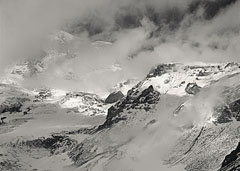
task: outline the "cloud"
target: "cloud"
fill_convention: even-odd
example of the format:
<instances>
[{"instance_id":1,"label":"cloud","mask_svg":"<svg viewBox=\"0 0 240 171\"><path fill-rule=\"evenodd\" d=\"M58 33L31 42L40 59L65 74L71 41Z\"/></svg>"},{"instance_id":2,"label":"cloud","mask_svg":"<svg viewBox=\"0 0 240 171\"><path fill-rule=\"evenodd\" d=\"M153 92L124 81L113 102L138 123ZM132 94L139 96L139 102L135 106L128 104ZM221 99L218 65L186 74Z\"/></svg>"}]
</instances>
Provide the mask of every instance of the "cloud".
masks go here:
<instances>
[{"instance_id":1,"label":"cloud","mask_svg":"<svg viewBox=\"0 0 240 171\"><path fill-rule=\"evenodd\" d=\"M144 77L149 70L158 63L169 62L189 62L193 61L214 62L221 62L232 61L239 62L239 43L240 39L239 34L240 29L239 14L239 1L229 5L219 7L211 18L206 18L206 10L203 5L199 5L193 10L193 2L189 0L112 0L92 0L88 1L82 0L25 0L21 1L13 0L1 0L1 30L3 39L1 39L1 49L0 64L2 68L9 64L30 58L38 58L42 47L47 44L45 37L56 30L65 29L75 34L78 38L62 49L68 49L78 56L72 60L59 58L54 65L52 63L45 73L47 83L51 83L51 78L55 77L59 79L58 86L64 80L58 76L70 72L75 74L81 81L72 83L72 86L65 83L69 87L78 87L83 90L98 89L103 86L105 91L117 82L126 79L136 77L140 78ZM104 40L114 42L109 47L95 49L91 42L95 40ZM112 71L108 68L114 65L119 65L123 70ZM201 3L208 3L205 1L197 1ZM96 85L97 80L100 84ZM208 2L214 3L215 1Z\"/></svg>"}]
</instances>

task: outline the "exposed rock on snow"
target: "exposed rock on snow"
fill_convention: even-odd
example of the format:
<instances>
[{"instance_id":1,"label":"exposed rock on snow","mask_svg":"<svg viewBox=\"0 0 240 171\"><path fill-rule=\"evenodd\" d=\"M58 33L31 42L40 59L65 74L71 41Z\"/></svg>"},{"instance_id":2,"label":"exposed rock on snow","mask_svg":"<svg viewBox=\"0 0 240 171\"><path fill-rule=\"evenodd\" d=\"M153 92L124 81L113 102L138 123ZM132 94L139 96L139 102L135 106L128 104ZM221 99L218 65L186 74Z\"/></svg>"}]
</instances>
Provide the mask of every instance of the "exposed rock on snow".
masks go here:
<instances>
[{"instance_id":1,"label":"exposed rock on snow","mask_svg":"<svg viewBox=\"0 0 240 171\"><path fill-rule=\"evenodd\" d=\"M186 170L190 171L195 170L218 170L224 158L233 148L235 148L239 141L239 124L238 120L239 110L239 100L240 96L239 91L239 74L234 74L230 76L227 76L221 79L200 91L198 95L191 98L184 104L178 112L177 117L184 117L184 114L194 115L193 121L199 123L184 133L176 143L176 144L173 148L169 158L167 161L168 164L184 164ZM197 119L194 117L200 117Z\"/></svg>"},{"instance_id":2,"label":"exposed rock on snow","mask_svg":"<svg viewBox=\"0 0 240 171\"><path fill-rule=\"evenodd\" d=\"M239 119L240 103L239 68L237 64L226 66L226 64L200 65L168 64L161 64L152 70L146 78L133 87L127 93L126 91L133 83L131 82L119 84L115 88L126 96L117 101L113 106L107 105L99 96L90 93L76 92L69 92L47 89L39 89L33 93L40 102L32 104L40 108L32 111L34 116L40 113L52 114L66 114L66 121L70 116L76 119L81 115L74 115L79 112L84 115L94 115L107 114L106 120L99 122L95 125L81 127L78 122L83 118L78 120L72 128L65 130L61 124L53 125L51 121L48 126L54 131L59 130L63 132L63 136L56 136L48 138L36 138L33 140L19 141L19 143L12 143L18 147L12 147L13 152L19 147L24 153L28 150L42 150L47 152L47 155L51 154L58 154L64 152L69 151L68 155L72 160L79 170L99 170L98 167L105 168L109 168L116 163L124 165L121 162L125 160L131 160L131 164L139 160L139 164L152 155L152 151L159 150L158 145L168 138L168 130L173 125L174 132L180 133L181 137L177 140L176 144L170 139L171 143L174 143L169 153L163 156L166 164L176 165L181 163L188 171L199 170L215 170L220 168L225 156L235 149L239 141ZM9 163L4 159L4 165L14 166L14 162ZM144 158L138 158L138 156L145 155L145 151L150 153ZM229 166L227 158L224 167ZM70 137L75 137L80 142L71 139ZM180 122L177 124L172 124L176 120ZM195 96L189 96L188 94L198 94ZM182 123L180 119L188 121ZM132 169L130 168L124 169L118 168L123 170ZM30 118L23 118L24 121ZM157 163L161 160L157 158ZM14 170L20 170L20 167ZM174 111L175 115L171 115ZM84 141L82 137L84 133ZM163 133L165 136L161 137Z\"/></svg>"},{"instance_id":3,"label":"exposed rock on snow","mask_svg":"<svg viewBox=\"0 0 240 171\"><path fill-rule=\"evenodd\" d=\"M226 105L218 109L216 109L216 113L217 112L222 114L219 116L218 115L217 122L220 123L224 123L228 122L233 121L233 117L234 118L238 121L240 121L240 99L239 99L235 101L230 103L231 104L226 104Z\"/></svg>"},{"instance_id":4,"label":"exposed rock on snow","mask_svg":"<svg viewBox=\"0 0 240 171\"><path fill-rule=\"evenodd\" d=\"M238 68L226 70L223 69L225 65L195 66L186 66L179 64L174 65L163 65L157 68L155 73L153 70L148 77L129 90L126 97L122 99L113 106L109 108L107 117L105 122L97 128L99 132L92 137L85 140L74 148L69 154L76 165L84 169L93 168L102 161L108 163L116 156L121 156L120 148L132 140L121 141L112 145L112 140L109 135L126 128L137 127L138 123L145 120L149 110L159 101L160 93L175 95L186 102L181 104L177 110L176 118L185 118L185 113L189 119L189 123L179 124L179 128L187 131L183 132L183 136L178 140L169 155L166 156L166 163L171 165L182 164L186 166L186 170L210 170L219 168L224 157L238 142L238 124L232 121L238 110L238 102L236 102L240 97L237 85L239 85L238 81ZM225 105L234 109L235 113L229 116L230 120L226 123L220 122L220 117L226 114L221 110L216 109ZM196 96L186 96L185 88L187 83L196 82L196 84L189 85L187 91L191 94L199 94ZM148 121L144 128L150 123L155 124L158 122L155 117L153 120L148 114ZM216 95L211 90L215 90ZM169 105L170 101L165 105Z\"/></svg>"},{"instance_id":5,"label":"exposed rock on snow","mask_svg":"<svg viewBox=\"0 0 240 171\"><path fill-rule=\"evenodd\" d=\"M126 120L127 118L127 116L121 116L121 114L124 110L125 109L129 110L130 109L143 109L146 111L147 111L152 108L152 105L158 103L158 101L160 98L160 93L154 90L153 87L154 86L149 86L148 88L142 91L139 91L139 90L132 88L134 89L129 90L128 94L126 98L124 98L108 109L108 112L105 123L103 125L99 126L99 129L110 127L113 124L118 122L122 120Z\"/></svg>"},{"instance_id":6,"label":"exposed rock on snow","mask_svg":"<svg viewBox=\"0 0 240 171\"><path fill-rule=\"evenodd\" d=\"M159 65L152 69L147 76L148 78L153 77L160 76L166 73L170 72L174 70L175 67L176 69L176 64L162 64L160 65Z\"/></svg>"},{"instance_id":7,"label":"exposed rock on snow","mask_svg":"<svg viewBox=\"0 0 240 171\"><path fill-rule=\"evenodd\" d=\"M185 90L187 83L196 83L198 86L198 88L195 86L197 92L200 87L205 87L210 85L214 82L225 76L240 72L239 66L238 64L225 68L225 64L196 64L198 65L191 64L183 65L185 64L176 63L174 64L162 64L152 69L146 78L146 79L142 80L140 85L139 83L139 88L145 88L151 85L158 91L162 94L169 94L181 96L184 96L188 94ZM197 93L195 92L189 92L192 93Z\"/></svg>"},{"instance_id":8,"label":"exposed rock on snow","mask_svg":"<svg viewBox=\"0 0 240 171\"><path fill-rule=\"evenodd\" d=\"M63 153L67 151L70 151L77 143L77 141L75 140L73 140L66 136L60 135L53 135L50 137L46 137L48 138L42 137L41 137L37 139L25 141L20 141L13 145L16 147L29 147L30 149L43 148L49 150L51 154L56 154Z\"/></svg>"},{"instance_id":9,"label":"exposed rock on snow","mask_svg":"<svg viewBox=\"0 0 240 171\"><path fill-rule=\"evenodd\" d=\"M21 109L24 103L28 101L30 101L30 99L26 98L14 97L10 97L8 98L1 104L0 105L0 113L11 112L9 113L17 112L21 112Z\"/></svg>"},{"instance_id":10,"label":"exposed rock on snow","mask_svg":"<svg viewBox=\"0 0 240 171\"><path fill-rule=\"evenodd\" d=\"M73 140L66 136L60 135L53 135L49 137L41 137L36 139L30 140L25 140L19 139L16 141L8 143L10 144L5 145L5 150L7 151L0 151L5 153L1 155L0 156L0 170L8 171L31 170L37 170L45 168L44 164L49 165L45 162L52 162L48 160L50 160L55 157L63 155L72 149L77 144L77 140ZM37 163L41 162L42 159L43 164L38 164L34 163L34 160L37 160ZM38 166L38 169L35 169L33 165ZM59 162L64 162L64 160L60 160ZM61 163L57 163L57 165L61 165ZM55 165L54 170L57 168ZM45 169L43 170L47 170L49 169ZM2 143L1 146L3 146ZM0 150L2 150L1 147ZM33 163L28 163L31 162Z\"/></svg>"},{"instance_id":11,"label":"exposed rock on snow","mask_svg":"<svg viewBox=\"0 0 240 171\"><path fill-rule=\"evenodd\" d=\"M46 88L42 88L34 91L38 94L36 96L35 94L35 99L36 97L35 101L39 101L37 100L43 101L44 99L48 99L47 98L52 96L51 91L51 90Z\"/></svg>"},{"instance_id":12,"label":"exposed rock on snow","mask_svg":"<svg viewBox=\"0 0 240 171\"><path fill-rule=\"evenodd\" d=\"M120 91L116 91L118 92L114 92L112 93L106 98L105 103L114 103L118 101L119 100L124 97L123 93Z\"/></svg>"},{"instance_id":13,"label":"exposed rock on snow","mask_svg":"<svg viewBox=\"0 0 240 171\"><path fill-rule=\"evenodd\" d=\"M190 94L195 95L200 92L201 87L196 84L197 83L188 83L185 89L186 93Z\"/></svg>"},{"instance_id":14,"label":"exposed rock on snow","mask_svg":"<svg viewBox=\"0 0 240 171\"><path fill-rule=\"evenodd\" d=\"M231 153L227 155L222 163L222 165L220 171L233 171L237 170L236 171L240 169L240 160L239 156L240 152L240 143L239 143L236 149L231 152Z\"/></svg>"},{"instance_id":15,"label":"exposed rock on snow","mask_svg":"<svg viewBox=\"0 0 240 171\"><path fill-rule=\"evenodd\" d=\"M106 115L107 111L107 109L109 106L104 103L104 102L98 95L89 93L78 92L75 92L71 93L67 93L65 97L63 97L59 103L61 107L66 108L75 108L79 113L90 116L99 115Z\"/></svg>"}]
</instances>

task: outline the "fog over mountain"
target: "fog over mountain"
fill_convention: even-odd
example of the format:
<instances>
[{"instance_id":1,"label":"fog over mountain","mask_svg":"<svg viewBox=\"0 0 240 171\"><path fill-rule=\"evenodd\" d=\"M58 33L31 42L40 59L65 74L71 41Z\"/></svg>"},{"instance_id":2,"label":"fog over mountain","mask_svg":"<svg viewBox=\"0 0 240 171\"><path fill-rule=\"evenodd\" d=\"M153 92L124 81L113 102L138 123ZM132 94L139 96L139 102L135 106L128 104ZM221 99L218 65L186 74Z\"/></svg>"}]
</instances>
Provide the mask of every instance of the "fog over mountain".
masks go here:
<instances>
[{"instance_id":1,"label":"fog over mountain","mask_svg":"<svg viewBox=\"0 0 240 171\"><path fill-rule=\"evenodd\" d=\"M0 171L47 171L147 171L210 171L214 170L225 171L239 170L240 166L239 152L240 108L240 4L240 0L0 0Z\"/></svg>"},{"instance_id":2,"label":"fog over mountain","mask_svg":"<svg viewBox=\"0 0 240 171\"><path fill-rule=\"evenodd\" d=\"M239 40L239 2L235 0L231 0L206 1L196 0L192 1L188 0L163 0L159 1L153 0L149 1L141 0L108 0L94 1L60 0L42 1L36 0L12 1L2 0L1 3L1 22L3 33L5 37L2 47L6 47L1 52L1 63L5 63L9 64L14 61L29 58L37 58L38 52L45 43L44 37L57 29L64 30L83 39L82 45L75 45L84 50L78 57L81 61L78 65L85 68L87 71L75 71L82 74L91 70L87 66L90 62L92 68L97 69L116 63L120 64L123 69L121 72L128 78L129 74L136 76L143 76L151 67L157 63L166 62L190 62L195 61L214 62L239 61L238 55L239 51L237 47ZM90 43L94 40L109 41L114 44L110 47L96 52L92 50ZM105 62L97 62L99 58Z\"/></svg>"}]
</instances>

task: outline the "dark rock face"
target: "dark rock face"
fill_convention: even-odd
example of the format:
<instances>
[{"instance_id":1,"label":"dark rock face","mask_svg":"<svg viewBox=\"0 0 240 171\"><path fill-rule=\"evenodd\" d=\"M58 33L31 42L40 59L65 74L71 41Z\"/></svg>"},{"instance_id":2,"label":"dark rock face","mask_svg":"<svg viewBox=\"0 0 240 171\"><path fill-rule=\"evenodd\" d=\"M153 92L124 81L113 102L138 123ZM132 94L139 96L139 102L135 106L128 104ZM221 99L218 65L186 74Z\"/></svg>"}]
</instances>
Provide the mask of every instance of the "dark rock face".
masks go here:
<instances>
[{"instance_id":1,"label":"dark rock face","mask_svg":"<svg viewBox=\"0 0 240 171\"><path fill-rule=\"evenodd\" d=\"M240 143L239 143L236 149L231 152L231 153L227 155L222 163L222 165L220 171L235 171L240 170L240 163L239 159L240 149Z\"/></svg>"},{"instance_id":2,"label":"dark rock face","mask_svg":"<svg viewBox=\"0 0 240 171\"><path fill-rule=\"evenodd\" d=\"M238 121L240 121L240 98L239 100L232 102L229 106L231 112L233 117L236 117L234 118Z\"/></svg>"},{"instance_id":3,"label":"dark rock face","mask_svg":"<svg viewBox=\"0 0 240 171\"><path fill-rule=\"evenodd\" d=\"M123 112L123 110L136 109L142 109L146 111L150 110L151 109L151 105L155 104L159 101L160 95L160 93L154 90L152 85L150 86L141 92L137 89L134 88L128 91L130 92L127 93L127 97L123 98L118 102L114 105L109 108L106 120L103 125L100 125L98 129L101 129L109 127L113 124L118 122L122 120L126 120L127 118L124 116L120 116L121 112Z\"/></svg>"},{"instance_id":4,"label":"dark rock face","mask_svg":"<svg viewBox=\"0 0 240 171\"><path fill-rule=\"evenodd\" d=\"M188 83L185 89L186 93L190 94L195 95L200 92L201 87L196 84L197 83Z\"/></svg>"},{"instance_id":5,"label":"dark rock face","mask_svg":"<svg viewBox=\"0 0 240 171\"><path fill-rule=\"evenodd\" d=\"M217 122L220 123L226 123L232 121L234 117L237 121L240 121L240 99L237 100L229 104L219 108L215 109L216 114L217 113L221 113L220 114L217 118Z\"/></svg>"},{"instance_id":6,"label":"dark rock face","mask_svg":"<svg viewBox=\"0 0 240 171\"><path fill-rule=\"evenodd\" d=\"M114 103L116 102L124 97L123 93L120 91L116 92L111 93L107 98L106 97L105 103L111 103L109 104Z\"/></svg>"},{"instance_id":7,"label":"dark rock face","mask_svg":"<svg viewBox=\"0 0 240 171\"><path fill-rule=\"evenodd\" d=\"M14 146L19 146L23 147L26 146L30 148L43 148L48 150L52 153L50 154L56 154L63 153L67 151L70 151L77 143L77 141L75 140L73 140L66 136L58 135L52 135L52 136L47 138L43 137L29 141L26 141L18 142L18 144L14 144Z\"/></svg>"},{"instance_id":8,"label":"dark rock face","mask_svg":"<svg viewBox=\"0 0 240 171\"><path fill-rule=\"evenodd\" d=\"M220 114L217 118L217 123L226 123L232 121L232 115L231 111L230 111L228 106L224 106L220 108L215 110L216 113L220 113Z\"/></svg>"},{"instance_id":9,"label":"dark rock face","mask_svg":"<svg viewBox=\"0 0 240 171\"><path fill-rule=\"evenodd\" d=\"M118 101L116 104L109 108L106 120L104 123L94 130L93 128L89 134L96 133L104 129L109 128L120 121L127 120L131 118L130 113L122 111L133 109L142 109L146 111L150 110L154 104L158 102L160 97L160 93L154 90L152 85L142 91L138 90L137 85L127 93L127 96ZM73 161L76 166L82 166L87 163L91 161L98 160L98 158L109 158L114 157L118 153L118 149L122 144L110 146L110 147L99 148L103 142L96 138L87 138L79 144L74 147L68 154L68 155ZM154 119L148 125L156 122ZM95 135L101 136L100 133Z\"/></svg>"},{"instance_id":10,"label":"dark rock face","mask_svg":"<svg viewBox=\"0 0 240 171\"><path fill-rule=\"evenodd\" d=\"M26 101L30 101L30 99L26 98L21 98L13 97L9 97L11 98L7 98L1 105L0 103L0 113L11 112L9 113L17 112L21 112L21 108Z\"/></svg>"}]
</instances>

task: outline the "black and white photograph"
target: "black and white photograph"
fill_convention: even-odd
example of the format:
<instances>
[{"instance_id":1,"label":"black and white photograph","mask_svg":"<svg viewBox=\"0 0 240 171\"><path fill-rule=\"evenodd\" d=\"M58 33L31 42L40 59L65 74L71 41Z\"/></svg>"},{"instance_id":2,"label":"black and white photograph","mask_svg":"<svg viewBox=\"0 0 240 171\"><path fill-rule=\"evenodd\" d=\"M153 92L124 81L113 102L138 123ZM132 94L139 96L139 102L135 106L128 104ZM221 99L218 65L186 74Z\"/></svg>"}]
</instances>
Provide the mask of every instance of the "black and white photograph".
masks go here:
<instances>
[{"instance_id":1,"label":"black and white photograph","mask_svg":"<svg viewBox=\"0 0 240 171\"><path fill-rule=\"evenodd\" d=\"M0 171L240 171L240 0L0 0Z\"/></svg>"}]
</instances>

